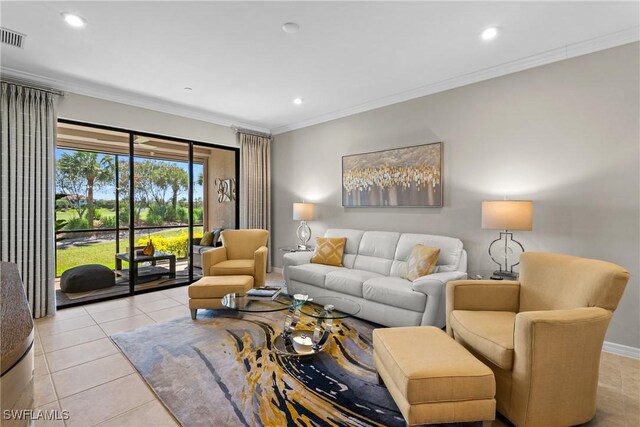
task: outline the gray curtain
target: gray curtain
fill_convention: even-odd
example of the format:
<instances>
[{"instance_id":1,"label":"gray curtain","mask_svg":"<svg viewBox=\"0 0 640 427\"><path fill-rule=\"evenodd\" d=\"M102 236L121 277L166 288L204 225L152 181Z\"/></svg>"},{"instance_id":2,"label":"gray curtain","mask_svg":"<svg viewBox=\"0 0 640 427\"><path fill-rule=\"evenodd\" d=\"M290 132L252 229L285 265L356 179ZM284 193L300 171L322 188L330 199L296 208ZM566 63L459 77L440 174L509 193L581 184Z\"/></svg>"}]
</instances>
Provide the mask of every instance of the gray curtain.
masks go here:
<instances>
[{"instance_id":1,"label":"gray curtain","mask_svg":"<svg viewBox=\"0 0 640 427\"><path fill-rule=\"evenodd\" d=\"M271 229L271 176L270 153L271 138L242 132L238 132L241 153L240 174L240 228L249 229L264 229L269 230L270 234L268 246L269 250L268 257L268 271L271 271L272 242Z\"/></svg>"},{"instance_id":2,"label":"gray curtain","mask_svg":"<svg viewBox=\"0 0 640 427\"><path fill-rule=\"evenodd\" d=\"M54 286L55 270L54 209L54 149L56 137L57 116L56 112L57 96L51 93L8 83L2 82L0 108L0 173L1 179L0 202L0 261L17 263L23 281L33 317L36 318L55 314L55 290Z\"/></svg>"}]
</instances>

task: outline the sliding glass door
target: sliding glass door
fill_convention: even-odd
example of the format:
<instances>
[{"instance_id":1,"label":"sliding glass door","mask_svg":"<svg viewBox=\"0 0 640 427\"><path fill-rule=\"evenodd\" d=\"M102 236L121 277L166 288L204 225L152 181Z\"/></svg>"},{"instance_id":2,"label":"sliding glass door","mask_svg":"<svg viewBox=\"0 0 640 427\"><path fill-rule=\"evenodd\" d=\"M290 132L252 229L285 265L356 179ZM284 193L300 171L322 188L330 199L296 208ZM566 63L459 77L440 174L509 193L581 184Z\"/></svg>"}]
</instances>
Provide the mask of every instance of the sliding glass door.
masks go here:
<instances>
[{"instance_id":1,"label":"sliding glass door","mask_svg":"<svg viewBox=\"0 0 640 427\"><path fill-rule=\"evenodd\" d=\"M131 266L135 274L131 276L135 289L143 289L193 280L190 259L191 235L202 237L202 223L192 223L190 217L192 212L197 216L192 203L192 169L190 161L191 145L155 137L136 134L133 138L133 161L134 189L131 202L133 206L131 245L134 251L134 259L144 260Z\"/></svg>"},{"instance_id":2,"label":"sliding glass door","mask_svg":"<svg viewBox=\"0 0 640 427\"><path fill-rule=\"evenodd\" d=\"M198 245L204 232L217 228L237 228L237 201L235 185L237 177L238 150L148 134L82 124L60 120L58 131L56 189L57 248L56 257L58 306L62 307L124 295L187 284L202 276L201 261L193 255L213 248ZM89 274L95 274L96 268L114 272L114 285L94 289ZM68 286L68 277L81 277L87 275L83 289Z\"/></svg>"}]
</instances>

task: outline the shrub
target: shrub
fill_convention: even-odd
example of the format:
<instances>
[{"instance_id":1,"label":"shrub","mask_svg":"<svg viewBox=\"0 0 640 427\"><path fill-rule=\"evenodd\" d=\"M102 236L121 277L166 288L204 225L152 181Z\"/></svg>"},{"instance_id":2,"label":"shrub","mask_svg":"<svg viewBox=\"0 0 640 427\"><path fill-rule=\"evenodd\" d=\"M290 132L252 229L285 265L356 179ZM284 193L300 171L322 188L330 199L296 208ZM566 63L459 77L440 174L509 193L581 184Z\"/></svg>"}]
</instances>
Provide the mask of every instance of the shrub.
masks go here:
<instances>
[{"instance_id":1,"label":"shrub","mask_svg":"<svg viewBox=\"0 0 640 427\"><path fill-rule=\"evenodd\" d=\"M158 225L162 225L163 223L163 218L151 212L147 215L146 221L145 221L147 225L151 226Z\"/></svg>"},{"instance_id":2,"label":"shrub","mask_svg":"<svg viewBox=\"0 0 640 427\"><path fill-rule=\"evenodd\" d=\"M65 228L65 230L74 230L87 229L89 228L88 221L86 218L73 218L68 221L68 222Z\"/></svg>"},{"instance_id":3,"label":"shrub","mask_svg":"<svg viewBox=\"0 0 640 427\"><path fill-rule=\"evenodd\" d=\"M188 221L188 210L182 207L178 207L176 211L176 218L179 222L183 223L187 223Z\"/></svg>"},{"instance_id":4,"label":"shrub","mask_svg":"<svg viewBox=\"0 0 640 427\"><path fill-rule=\"evenodd\" d=\"M203 210L201 209L194 209L193 212L194 219L194 223L199 224L201 224L203 220Z\"/></svg>"},{"instance_id":5,"label":"shrub","mask_svg":"<svg viewBox=\"0 0 640 427\"><path fill-rule=\"evenodd\" d=\"M164 203L152 202L149 206L149 211L147 215L147 224L152 225L160 225L166 222L174 222L176 219L176 212L171 205Z\"/></svg>"},{"instance_id":6,"label":"shrub","mask_svg":"<svg viewBox=\"0 0 640 427\"><path fill-rule=\"evenodd\" d=\"M155 250L174 254L178 258L182 258L186 257L188 237L188 233L186 231L182 231L178 236L166 237L160 235L152 236L150 239L152 240ZM139 238L136 245L143 246L149 242L149 238Z\"/></svg>"},{"instance_id":7,"label":"shrub","mask_svg":"<svg viewBox=\"0 0 640 427\"><path fill-rule=\"evenodd\" d=\"M94 220L98 221L99 220L102 218L102 213L98 209L94 209Z\"/></svg>"},{"instance_id":8,"label":"shrub","mask_svg":"<svg viewBox=\"0 0 640 427\"><path fill-rule=\"evenodd\" d=\"M111 210L115 210L115 200L111 200L97 199L98 200L94 200L94 203L97 208L103 208Z\"/></svg>"},{"instance_id":9,"label":"shrub","mask_svg":"<svg viewBox=\"0 0 640 427\"><path fill-rule=\"evenodd\" d=\"M116 225L115 216L107 216L109 217L104 217L101 222L102 222L102 227L105 228L116 228Z\"/></svg>"},{"instance_id":10,"label":"shrub","mask_svg":"<svg viewBox=\"0 0 640 427\"><path fill-rule=\"evenodd\" d=\"M120 207L119 214L120 225L124 226L128 226L129 222L129 212L128 205L126 205Z\"/></svg>"}]
</instances>

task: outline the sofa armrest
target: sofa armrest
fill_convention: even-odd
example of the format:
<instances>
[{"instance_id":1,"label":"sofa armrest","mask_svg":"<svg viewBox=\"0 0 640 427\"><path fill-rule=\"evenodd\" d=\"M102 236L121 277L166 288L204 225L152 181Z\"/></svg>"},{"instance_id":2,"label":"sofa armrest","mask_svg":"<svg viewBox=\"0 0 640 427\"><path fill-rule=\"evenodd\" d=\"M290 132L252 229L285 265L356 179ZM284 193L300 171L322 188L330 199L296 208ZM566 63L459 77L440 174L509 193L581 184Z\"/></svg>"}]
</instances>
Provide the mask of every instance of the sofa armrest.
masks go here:
<instances>
[{"instance_id":1,"label":"sofa armrest","mask_svg":"<svg viewBox=\"0 0 640 427\"><path fill-rule=\"evenodd\" d=\"M454 310L487 311L500 311L519 312L519 304L520 282L516 281L476 280L460 280L448 282L446 286L446 310L447 332L452 335L449 325L449 319L450 313Z\"/></svg>"},{"instance_id":2,"label":"sofa armrest","mask_svg":"<svg viewBox=\"0 0 640 427\"><path fill-rule=\"evenodd\" d=\"M427 296L426 306L421 323L421 325L431 325L443 327L445 323L445 311L444 302L445 286L448 281L461 279L466 277L466 273L457 271L441 272L422 276L413 281L412 288L414 291L422 293Z\"/></svg>"},{"instance_id":3,"label":"sofa armrest","mask_svg":"<svg viewBox=\"0 0 640 427\"><path fill-rule=\"evenodd\" d=\"M602 334L598 347L598 354L604 341L604 335L611 319L611 312L601 307L581 307L562 310L526 311L516 314L516 322L513 334L513 345L515 351L522 350L529 351L534 341L539 341L543 345L548 338L547 347L548 352L548 344L553 342L556 347L569 345L572 351L578 348L583 348L583 343L579 342L584 339L590 340L598 336L598 330ZM576 332L589 332L587 334Z\"/></svg>"},{"instance_id":4,"label":"sofa armrest","mask_svg":"<svg viewBox=\"0 0 640 427\"><path fill-rule=\"evenodd\" d=\"M519 312L519 302L520 282L516 281L476 280L458 280L448 282L446 288L447 303L451 310L502 311Z\"/></svg>"},{"instance_id":5,"label":"sofa armrest","mask_svg":"<svg viewBox=\"0 0 640 427\"><path fill-rule=\"evenodd\" d=\"M304 252L295 252L285 253L283 256L283 277L287 286L289 285L289 267L294 266L310 263L314 252L302 251Z\"/></svg>"},{"instance_id":6,"label":"sofa armrest","mask_svg":"<svg viewBox=\"0 0 640 427\"><path fill-rule=\"evenodd\" d=\"M226 247L220 247L218 248L214 248L210 250L206 251L202 253L202 261L203 275L207 276L211 276L211 267L219 263L227 260Z\"/></svg>"},{"instance_id":7,"label":"sofa armrest","mask_svg":"<svg viewBox=\"0 0 640 427\"><path fill-rule=\"evenodd\" d=\"M435 273L419 277L419 278L413 281L412 289L430 296L441 295L447 282L458 280L465 278L467 274L463 272L455 271L450 272L445 272Z\"/></svg>"},{"instance_id":8,"label":"sofa armrest","mask_svg":"<svg viewBox=\"0 0 640 427\"><path fill-rule=\"evenodd\" d=\"M516 414L555 412L558 408L569 404L586 419L594 415L600 357L607 328L612 316L611 311L598 307L582 307L571 309L521 312L516 315L514 334L514 363L512 377L511 394L519 398L512 400L512 412ZM570 386L571 392L570 402L566 401L567 391ZM594 402L593 406L585 402Z\"/></svg>"},{"instance_id":9,"label":"sofa armrest","mask_svg":"<svg viewBox=\"0 0 640 427\"><path fill-rule=\"evenodd\" d=\"M265 285L266 280L266 276L268 253L268 249L266 246L262 246L255 251L254 256L254 287L261 287Z\"/></svg>"},{"instance_id":10,"label":"sofa armrest","mask_svg":"<svg viewBox=\"0 0 640 427\"><path fill-rule=\"evenodd\" d=\"M300 252L293 252L285 253L283 257L283 268L286 269L286 267L291 266L306 264L310 263L314 252L304 251Z\"/></svg>"}]
</instances>

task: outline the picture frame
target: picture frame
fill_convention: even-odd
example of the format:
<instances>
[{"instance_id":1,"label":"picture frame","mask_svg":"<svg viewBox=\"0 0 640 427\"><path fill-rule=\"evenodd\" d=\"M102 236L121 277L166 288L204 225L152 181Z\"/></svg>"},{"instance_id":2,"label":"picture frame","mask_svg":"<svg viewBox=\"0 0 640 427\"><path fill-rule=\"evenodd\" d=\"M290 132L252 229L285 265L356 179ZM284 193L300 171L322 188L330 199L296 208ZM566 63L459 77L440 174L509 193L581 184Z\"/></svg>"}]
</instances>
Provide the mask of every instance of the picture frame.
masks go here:
<instances>
[{"instance_id":1,"label":"picture frame","mask_svg":"<svg viewBox=\"0 0 640 427\"><path fill-rule=\"evenodd\" d=\"M443 207L442 162L442 142L431 143L342 156L342 207Z\"/></svg>"}]
</instances>

